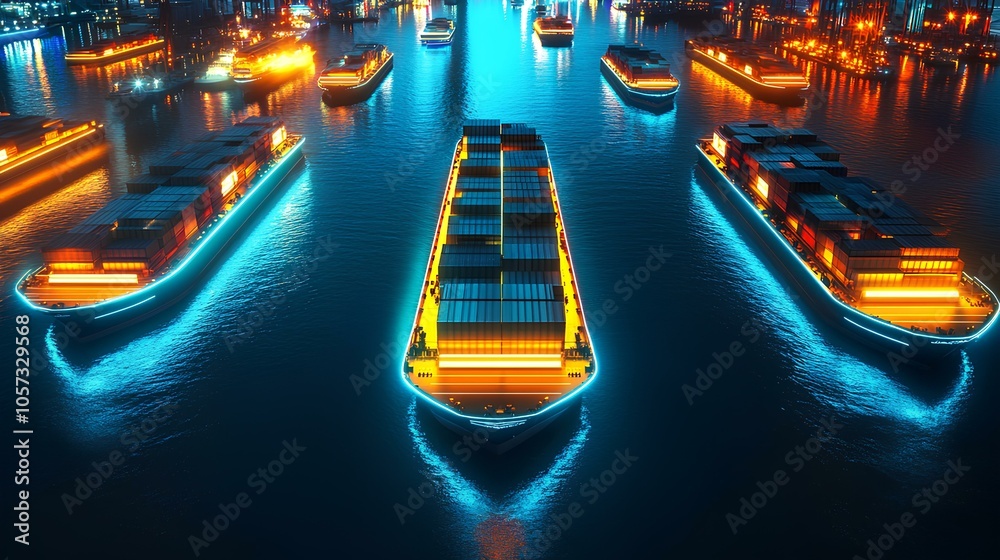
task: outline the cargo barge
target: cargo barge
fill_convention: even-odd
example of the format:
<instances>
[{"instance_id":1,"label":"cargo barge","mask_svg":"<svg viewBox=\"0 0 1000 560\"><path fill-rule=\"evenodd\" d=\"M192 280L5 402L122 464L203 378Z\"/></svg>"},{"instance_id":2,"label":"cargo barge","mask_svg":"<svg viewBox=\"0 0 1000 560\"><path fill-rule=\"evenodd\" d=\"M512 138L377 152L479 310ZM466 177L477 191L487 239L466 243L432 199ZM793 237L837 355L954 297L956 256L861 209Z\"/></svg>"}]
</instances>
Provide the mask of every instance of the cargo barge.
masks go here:
<instances>
[{"instance_id":1,"label":"cargo barge","mask_svg":"<svg viewBox=\"0 0 1000 560\"><path fill-rule=\"evenodd\" d=\"M693 39L685 41L685 51L688 56L704 65L760 100L782 104L793 104L803 102L802 95L808 90L809 83L800 70L786 60L772 53L761 50L743 41L720 37L707 39Z\"/></svg>"},{"instance_id":2,"label":"cargo barge","mask_svg":"<svg viewBox=\"0 0 1000 560\"><path fill-rule=\"evenodd\" d=\"M439 18L434 18L426 23L424 30L420 33L419 38L421 44L430 47L439 47L451 45L455 31L454 22L446 18L441 17Z\"/></svg>"},{"instance_id":3,"label":"cargo barge","mask_svg":"<svg viewBox=\"0 0 1000 560\"><path fill-rule=\"evenodd\" d=\"M106 64L128 59L162 49L166 46L164 39L152 33L144 32L124 34L116 38L98 41L89 46L68 51L64 58L68 64Z\"/></svg>"},{"instance_id":4,"label":"cargo barge","mask_svg":"<svg viewBox=\"0 0 1000 560\"><path fill-rule=\"evenodd\" d=\"M679 81L671 74L669 65L660 54L650 49L635 46L619 45L609 45L608 50L601 59L602 74L622 99L628 104L657 113L665 111L673 107L675 97L679 88Z\"/></svg>"},{"instance_id":5,"label":"cargo barge","mask_svg":"<svg viewBox=\"0 0 1000 560\"><path fill-rule=\"evenodd\" d=\"M318 86L324 90L323 99L326 103L336 106L354 104L368 99L383 81L393 67L393 54L382 44L357 44L352 51L348 52L339 60L325 69L318 80Z\"/></svg>"},{"instance_id":6,"label":"cargo barge","mask_svg":"<svg viewBox=\"0 0 1000 560\"><path fill-rule=\"evenodd\" d=\"M273 89L301 72L313 67L314 50L308 45L298 42L297 37L287 36L285 37L266 39L238 51L234 56L231 73L234 82L246 93L262 93Z\"/></svg>"},{"instance_id":7,"label":"cargo barge","mask_svg":"<svg viewBox=\"0 0 1000 560\"><path fill-rule=\"evenodd\" d=\"M43 265L20 278L15 290L29 308L61 323L80 340L92 339L139 322L175 303L198 285L198 281L256 211L260 209L301 159L302 136L287 134L284 124L275 117L251 117L224 131L210 134L150 166L150 172L126 183L128 193L116 199L46 245L42 250Z\"/></svg>"},{"instance_id":8,"label":"cargo barge","mask_svg":"<svg viewBox=\"0 0 1000 560\"><path fill-rule=\"evenodd\" d=\"M575 32L573 22L565 15L559 15L554 17L545 17L536 19L533 24L534 31L538 37L540 42L543 46L560 47L571 46Z\"/></svg>"},{"instance_id":9,"label":"cargo barge","mask_svg":"<svg viewBox=\"0 0 1000 560\"><path fill-rule=\"evenodd\" d=\"M719 126L710 138L698 143L700 165L809 302L827 320L868 345L894 354L894 364L911 361L933 363L982 336L996 322L996 295L982 281L964 271L958 248L947 239L944 226L918 212L888 189L867 178L849 176L838 152L805 129L784 130L764 123L733 123Z\"/></svg>"},{"instance_id":10,"label":"cargo barge","mask_svg":"<svg viewBox=\"0 0 1000 560\"><path fill-rule=\"evenodd\" d=\"M551 422L596 379L597 365L585 319L552 170L545 145L534 129L522 124L503 124L495 120L467 121L457 147L445 191L403 369L403 381L444 425L457 432L488 439L487 447L498 452L511 448Z\"/></svg>"},{"instance_id":11,"label":"cargo barge","mask_svg":"<svg viewBox=\"0 0 1000 560\"><path fill-rule=\"evenodd\" d=\"M105 137L104 126L93 121L79 122L41 116L26 116L22 117L0 116L0 203L7 201L7 193L15 184L15 180L40 172L41 167L60 158L67 158L84 153L101 144Z\"/></svg>"}]
</instances>

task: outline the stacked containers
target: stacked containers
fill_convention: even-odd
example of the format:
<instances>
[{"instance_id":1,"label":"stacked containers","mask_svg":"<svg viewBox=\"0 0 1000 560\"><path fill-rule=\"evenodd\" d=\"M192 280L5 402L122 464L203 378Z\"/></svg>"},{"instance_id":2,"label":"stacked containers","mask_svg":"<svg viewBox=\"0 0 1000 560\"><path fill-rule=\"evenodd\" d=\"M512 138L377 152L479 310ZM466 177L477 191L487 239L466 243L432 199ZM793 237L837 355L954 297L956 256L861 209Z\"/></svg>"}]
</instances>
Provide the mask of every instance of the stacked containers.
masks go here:
<instances>
[{"instance_id":1,"label":"stacked containers","mask_svg":"<svg viewBox=\"0 0 1000 560\"><path fill-rule=\"evenodd\" d=\"M143 273L153 273L191 239L216 214L225 210L226 204L245 192L255 174L272 160L272 139L278 134L285 136L282 121L271 117L252 117L225 131L208 134L150 166L149 173L136 177L126 183L128 194L113 201L43 249L43 258L51 270L138 270L141 262Z\"/></svg>"}]
</instances>

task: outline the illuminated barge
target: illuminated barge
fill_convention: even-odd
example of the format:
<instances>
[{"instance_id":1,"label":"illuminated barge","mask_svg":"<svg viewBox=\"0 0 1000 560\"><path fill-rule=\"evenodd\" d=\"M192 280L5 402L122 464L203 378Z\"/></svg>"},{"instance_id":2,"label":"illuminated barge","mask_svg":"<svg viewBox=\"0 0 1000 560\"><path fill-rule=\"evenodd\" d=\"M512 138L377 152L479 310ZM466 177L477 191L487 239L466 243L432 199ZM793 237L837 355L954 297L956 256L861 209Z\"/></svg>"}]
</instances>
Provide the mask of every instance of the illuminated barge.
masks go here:
<instances>
[{"instance_id":1,"label":"illuminated barge","mask_svg":"<svg viewBox=\"0 0 1000 560\"><path fill-rule=\"evenodd\" d=\"M325 91L322 99L330 105L347 105L363 101L371 96L392 69L394 55L382 44L358 44L335 63L324 69L318 81L318 86Z\"/></svg>"},{"instance_id":2,"label":"illuminated barge","mask_svg":"<svg viewBox=\"0 0 1000 560\"><path fill-rule=\"evenodd\" d=\"M244 92L255 93L269 91L300 73L313 67L314 50L308 45L299 42L295 36L266 39L238 51L234 56L231 71L232 79Z\"/></svg>"},{"instance_id":3,"label":"illuminated barge","mask_svg":"<svg viewBox=\"0 0 1000 560\"><path fill-rule=\"evenodd\" d=\"M983 282L965 272L958 248L945 237L945 228L908 205L889 190L864 177L847 177L847 169L839 160L839 153L804 129L786 130L762 123L732 123L718 127L711 138L699 142L699 162L723 194L810 302L826 319L870 345L892 352L901 359L930 363L981 337L996 320L996 296Z\"/></svg>"},{"instance_id":4,"label":"illuminated barge","mask_svg":"<svg viewBox=\"0 0 1000 560\"><path fill-rule=\"evenodd\" d=\"M466 122L448 179L403 370L404 381L443 424L458 432L489 438L488 448L499 451L512 447L553 420L596 378L597 365L585 320L552 171L545 145L532 127L489 120Z\"/></svg>"},{"instance_id":5,"label":"illuminated barge","mask_svg":"<svg viewBox=\"0 0 1000 560\"><path fill-rule=\"evenodd\" d=\"M265 205L282 181L302 159L302 137L288 134L279 118L253 116L222 132L212 133L150 167L150 173L126 182L128 193L116 199L46 245L42 250L43 266L26 274L17 284L16 291L30 308L59 322L83 341L132 325L164 309L186 295L256 211Z\"/></svg>"},{"instance_id":6,"label":"illuminated barge","mask_svg":"<svg viewBox=\"0 0 1000 560\"><path fill-rule=\"evenodd\" d=\"M46 165L60 158L70 158L88 151L103 142L105 135L104 126L93 121L77 122L39 116L14 117L10 116L0 116L0 202L5 201L4 191L15 184L15 179L24 178L39 171Z\"/></svg>"},{"instance_id":7,"label":"illuminated barge","mask_svg":"<svg viewBox=\"0 0 1000 560\"><path fill-rule=\"evenodd\" d=\"M540 42L543 46L562 47L571 45L575 34L574 25L567 15L559 15L558 16L537 18L533 24L534 31L538 37Z\"/></svg>"},{"instance_id":8,"label":"illuminated barge","mask_svg":"<svg viewBox=\"0 0 1000 560\"><path fill-rule=\"evenodd\" d=\"M808 90L809 83L800 70L786 60L771 53L756 48L745 42L726 38L686 40L685 51L688 56L706 66L760 100L778 103L802 103L802 94Z\"/></svg>"},{"instance_id":9,"label":"illuminated barge","mask_svg":"<svg viewBox=\"0 0 1000 560\"><path fill-rule=\"evenodd\" d=\"M448 18L441 17L434 18L427 22L424 29L419 35L419 39L422 44L429 47L441 47L451 45L455 31L454 22Z\"/></svg>"},{"instance_id":10,"label":"illuminated barge","mask_svg":"<svg viewBox=\"0 0 1000 560\"><path fill-rule=\"evenodd\" d=\"M671 74L669 65L660 54L650 49L635 46L619 45L610 45L601 60L601 72L623 100L629 104L655 112L665 111L672 107L679 87L679 81Z\"/></svg>"},{"instance_id":11,"label":"illuminated barge","mask_svg":"<svg viewBox=\"0 0 1000 560\"><path fill-rule=\"evenodd\" d=\"M123 60L156 51L165 47L165 40L151 33L140 32L138 33L124 34L114 39L98 41L89 46L68 51L64 58L68 64L106 64Z\"/></svg>"}]
</instances>

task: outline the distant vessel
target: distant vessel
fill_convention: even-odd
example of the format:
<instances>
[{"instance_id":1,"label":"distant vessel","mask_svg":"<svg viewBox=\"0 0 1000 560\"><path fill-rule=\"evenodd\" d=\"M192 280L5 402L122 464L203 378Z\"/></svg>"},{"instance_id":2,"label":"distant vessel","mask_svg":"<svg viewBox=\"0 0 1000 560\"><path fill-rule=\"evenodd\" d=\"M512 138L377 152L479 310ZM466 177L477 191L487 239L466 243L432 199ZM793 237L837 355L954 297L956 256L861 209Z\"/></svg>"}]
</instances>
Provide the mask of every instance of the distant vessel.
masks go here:
<instances>
[{"instance_id":1,"label":"distant vessel","mask_svg":"<svg viewBox=\"0 0 1000 560\"><path fill-rule=\"evenodd\" d=\"M514 7L522 7L525 1L521 0L511 0L511 6Z\"/></svg>"},{"instance_id":2,"label":"distant vessel","mask_svg":"<svg viewBox=\"0 0 1000 560\"><path fill-rule=\"evenodd\" d=\"M231 73L235 51L224 50L219 52L217 57L208 67L204 75L197 77L193 82L203 90L210 90L225 89L234 84Z\"/></svg>"},{"instance_id":3,"label":"distant vessel","mask_svg":"<svg viewBox=\"0 0 1000 560\"><path fill-rule=\"evenodd\" d=\"M894 353L901 359L930 363L981 337L996 320L997 297L985 284L965 271L957 246L945 237L946 229L870 179L849 176L836 151L805 129L782 129L763 123L730 123L718 127L711 138L699 142L699 163L816 310L829 321L868 344ZM748 277L748 290L753 288L754 279Z\"/></svg>"},{"instance_id":4,"label":"distant vessel","mask_svg":"<svg viewBox=\"0 0 1000 560\"><path fill-rule=\"evenodd\" d=\"M538 0L535 6L535 10L537 14L542 15L546 14L548 11L548 7L543 0Z\"/></svg>"},{"instance_id":5,"label":"distant vessel","mask_svg":"<svg viewBox=\"0 0 1000 560\"><path fill-rule=\"evenodd\" d=\"M487 447L500 451L512 447L553 420L596 378L597 364L583 312L556 186L544 142L532 127L491 120L478 120L465 123L447 183L403 369L404 383L421 398L440 421L457 432L488 439Z\"/></svg>"},{"instance_id":6,"label":"distant vessel","mask_svg":"<svg viewBox=\"0 0 1000 560\"><path fill-rule=\"evenodd\" d=\"M601 60L602 73L623 100L630 104L655 112L661 112L671 108L680 85L678 80L671 74L669 65L660 54L647 48L624 45L610 45Z\"/></svg>"},{"instance_id":7,"label":"distant vessel","mask_svg":"<svg viewBox=\"0 0 1000 560\"><path fill-rule=\"evenodd\" d=\"M114 39L98 41L87 47L71 50L64 56L68 64L106 64L134 57L161 49L165 47L165 40L152 33L146 32L125 33Z\"/></svg>"},{"instance_id":8,"label":"distant vessel","mask_svg":"<svg viewBox=\"0 0 1000 560\"><path fill-rule=\"evenodd\" d=\"M104 126L93 121L78 122L40 116L13 117L8 115L0 117L0 202L5 201L4 191L14 184L14 180L39 171L42 167L58 158L81 153L100 144L105 138Z\"/></svg>"},{"instance_id":9,"label":"distant vessel","mask_svg":"<svg viewBox=\"0 0 1000 560\"><path fill-rule=\"evenodd\" d=\"M297 37L288 36L284 37L265 39L235 53L231 72L234 82L246 92L260 92L272 89L301 72L313 67L314 50L308 45L298 42Z\"/></svg>"},{"instance_id":10,"label":"distant vessel","mask_svg":"<svg viewBox=\"0 0 1000 560\"><path fill-rule=\"evenodd\" d=\"M533 28L543 46L551 46L558 47L571 45L574 37L574 27L572 22L567 15L558 15L560 16L539 18L534 21Z\"/></svg>"},{"instance_id":11,"label":"distant vessel","mask_svg":"<svg viewBox=\"0 0 1000 560\"><path fill-rule=\"evenodd\" d=\"M187 294L254 213L262 207L302 157L302 137L288 134L282 121L272 117L251 117L224 131L212 133L150 167L150 173L127 182L128 194L118 197L42 249L43 266L26 274L16 285L16 292L31 309L59 321L82 341L131 325L163 310Z\"/></svg>"},{"instance_id":12,"label":"distant vessel","mask_svg":"<svg viewBox=\"0 0 1000 560\"><path fill-rule=\"evenodd\" d=\"M194 78L189 76L171 75L158 76L145 75L135 77L114 83L112 91L108 95L108 100L123 100L128 99L134 103L153 102L162 100L165 96L179 91L185 86L193 82Z\"/></svg>"},{"instance_id":13,"label":"distant vessel","mask_svg":"<svg viewBox=\"0 0 1000 560\"><path fill-rule=\"evenodd\" d=\"M356 44L353 49L323 71L318 81L319 87L325 90L323 100L332 105L346 105L360 102L371 96L392 69L393 63L393 54L382 44Z\"/></svg>"},{"instance_id":14,"label":"distant vessel","mask_svg":"<svg viewBox=\"0 0 1000 560\"><path fill-rule=\"evenodd\" d=\"M455 31L454 22L448 18L439 17L428 21L424 29L420 34L419 39L422 44L430 47L443 46L451 45Z\"/></svg>"},{"instance_id":15,"label":"distant vessel","mask_svg":"<svg viewBox=\"0 0 1000 560\"><path fill-rule=\"evenodd\" d=\"M726 38L694 39L685 42L685 51L688 56L706 66L743 89L760 100L778 103L802 103L802 93L807 91L809 83L799 69L786 60L771 53L756 48L745 42Z\"/></svg>"}]
</instances>

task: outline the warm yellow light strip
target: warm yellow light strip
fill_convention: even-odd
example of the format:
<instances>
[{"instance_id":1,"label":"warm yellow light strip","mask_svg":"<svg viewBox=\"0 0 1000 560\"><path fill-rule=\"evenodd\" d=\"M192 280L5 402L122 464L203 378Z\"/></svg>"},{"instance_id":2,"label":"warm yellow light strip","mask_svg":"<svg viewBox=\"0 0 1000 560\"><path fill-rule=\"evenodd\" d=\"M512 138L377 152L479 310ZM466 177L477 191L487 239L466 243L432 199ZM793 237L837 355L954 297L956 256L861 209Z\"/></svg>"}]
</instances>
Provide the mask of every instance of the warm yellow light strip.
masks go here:
<instances>
[{"instance_id":1,"label":"warm yellow light strip","mask_svg":"<svg viewBox=\"0 0 1000 560\"><path fill-rule=\"evenodd\" d=\"M48 279L50 284L138 284L138 278L136 274L49 274Z\"/></svg>"},{"instance_id":2,"label":"warm yellow light strip","mask_svg":"<svg viewBox=\"0 0 1000 560\"><path fill-rule=\"evenodd\" d=\"M9 164L0 169L0 174L6 173L11 170L29 162L45 156L53 151L64 147L68 144L75 142L95 132L97 128L90 128L89 130L75 137L61 141L57 143L48 145L47 147L41 147L29 152L25 155L16 159L11 160Z\"/></svg>"},{"instance_id":3,"label":"warm yellow light strip","mask_svg":"<svg viewBox=\"0 0 1000 560\"><path fill-rule=\"evenodd\" d=\"M879 290L873 289L864 291L864 297L871 299L880 299L893 298L897 299L908 298L927 298L950 299L957 299L959 296L959 291L952 289L926 290L889 289Z\"/></svg>"},{"instance_id":4,"label":"warm yellow light strip","mask_svg":"<svg viewBox=\"0 0 1000 560\"><path fill-rule=\"evenodd\" d=\"M439 357L439 368L444 369L452 368L489 369L505 368L510 369L525 369L529 368L536 369L562 368L562 355L554 354L456 354L454 355L443 355Z\"/></svg>"},{"instance_id":5,"label":"warm yellow light strip","mask_svg":"<svg viewBox=\"0 0 1000 560\"><path fill-rule=\"evenodd\" d=\"M101 54L91 53L68 53L64 56L66 60L81 60L94 61L101 60L137 50L139 49L162 45L165 41L162 39L141 44L136 46L114 50L110 53L105 52Z\"/></svg>"}]
</instances>

